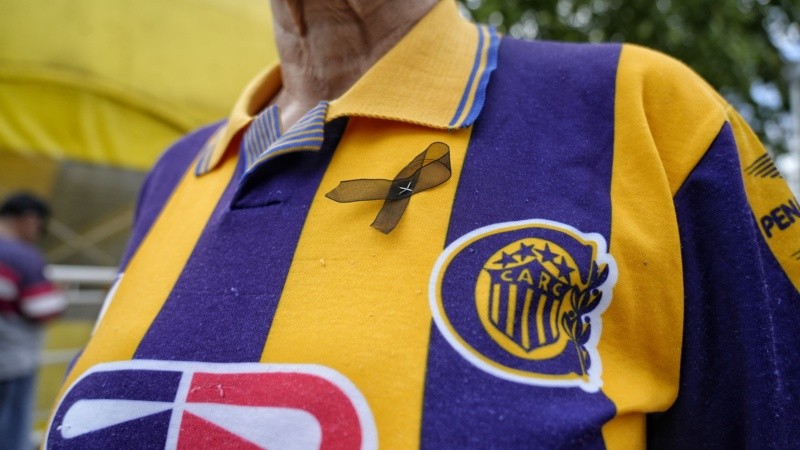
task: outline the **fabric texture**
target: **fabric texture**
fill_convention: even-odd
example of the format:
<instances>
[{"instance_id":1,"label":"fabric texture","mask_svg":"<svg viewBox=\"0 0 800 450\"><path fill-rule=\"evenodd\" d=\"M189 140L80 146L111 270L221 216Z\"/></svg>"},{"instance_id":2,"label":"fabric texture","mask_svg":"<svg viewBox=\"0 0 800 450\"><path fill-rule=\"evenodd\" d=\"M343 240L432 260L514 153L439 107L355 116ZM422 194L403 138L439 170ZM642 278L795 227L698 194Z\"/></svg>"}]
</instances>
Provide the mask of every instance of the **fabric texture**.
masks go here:
<instances>
[{"instance_id":1,"label":"fabric texture","mask_svg":"<svg viewBox=\"0 0 800 450\"><path fill-rule=\"evenodd\" d=\"M253 164L282 134L268 103L280 87L280 69L270 67L247 87L227 121L193 133L169 150L147 180L119 287L90 342L68 376L47 435L48 448L97 446L168 447L227 441L260 447L317 439L367 448L622 448L791 447L800 417L792 407L800 396L798 338L792 327L800 308L800 263L788 257L800 250L800 213L783 180L749 170L769 158L738 115L689 68L663 55L636 46L522 42L460 20L453 2L442 2L346 94L300 120L322 135L321 145L278 154ZM380 202L336 202L325 195L353 180L388 180L436 142L448 147L450 179L404 198L405 210L389 234L369 227L381 208ZM269 423L287 424L277 432Z\"/></svg>"},{"instance_id":2,"label":"fabric texture","mask_svg":"<svg viewBox=\"0 0 800 450\"><path fill-rule=\"evenodd\" d=\"M676 209L681 230L686 292L685 344L679 397L672 408L664 413L653 415L649 423L651 432L650 445L655 448L698 447L697 435L722 447L758 447L791 448L796 441L795 431L800 421L794 408L799 394L795 372L800 365L800 355L789 346L790 340L779 330L790 330L790 318L800 315L800 305L792 295L793 287L772 256L749 209L741 179L735 176L741 171L730 126L726 125L676 196ZM720 216L736 225L720 228ZM741 424L730 428L709 426L718 423ZM709 374L724 374L724 389L720 389L721 379Z\"/></svg>"}]
</instances>

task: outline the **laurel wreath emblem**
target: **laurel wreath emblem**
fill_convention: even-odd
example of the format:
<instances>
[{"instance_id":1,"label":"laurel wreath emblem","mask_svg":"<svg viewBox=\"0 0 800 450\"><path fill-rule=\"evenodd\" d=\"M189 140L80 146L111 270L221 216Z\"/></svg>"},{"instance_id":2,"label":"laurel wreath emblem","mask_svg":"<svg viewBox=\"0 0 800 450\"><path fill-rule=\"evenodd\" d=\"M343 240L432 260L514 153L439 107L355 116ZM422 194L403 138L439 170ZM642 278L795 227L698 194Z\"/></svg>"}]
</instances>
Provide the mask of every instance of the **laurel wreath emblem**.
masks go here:
<instances>
[{"instance_id":1,"label":"laurel wreath emblem","mask_svg":"<svg viewBox=\"0 0 800 450\"><path fill-rule=\"evenodd\" d=\"M597 263L593 262L586 287L572 286L567 296L571 306L572 310L565 313L562 317L562 327L576 347L583 376L587 375L587 369L591 363L590 356L586 346L591 336L592 326L589 313L595 310L602 300L603 293L599 289L609 276L609 268L607 264L598 267Z\"/></svg>"}]
</instances>

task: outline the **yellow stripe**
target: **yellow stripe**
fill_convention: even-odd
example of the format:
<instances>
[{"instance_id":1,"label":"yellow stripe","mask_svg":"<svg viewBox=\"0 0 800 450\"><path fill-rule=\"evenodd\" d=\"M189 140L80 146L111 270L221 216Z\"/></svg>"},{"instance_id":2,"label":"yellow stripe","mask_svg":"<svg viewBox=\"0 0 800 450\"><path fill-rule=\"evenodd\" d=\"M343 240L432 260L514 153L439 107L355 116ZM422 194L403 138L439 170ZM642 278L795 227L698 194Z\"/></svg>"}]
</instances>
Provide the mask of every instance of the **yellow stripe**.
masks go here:
<instances>
[{"instance_id":1,"label":"yellow stripe","mask_svg":"<svg viewBox=\"0 0 800 450\"><path fill-rule=\"evenodd\" d=\"M743 168L763 154L763 148L738 115L708 86L685 66L652 51L627 45L622 50L617 83L614 161L612 172L612 226L610 248L618 266L619 276L609 308L603 315L603 333L598 347L603 365L603 391L617 406L617 416L603 427L603 436L608 448L644 448L646 413L669 409L677 396L683 328L683 286L680 244L674 209L652 208L651 204L672 205L672 198L703 156L727 119L732 124ZM782 180L757 178L743 174L744 185L756 219L791 195ZM766 240L788 274L800 273L800 263L787 259L787 251L800 235L800 227L780 239ZM642 191L654 200L647 204L641 203ZM792 281L800 289L800 275ZM662 259L656 255L672 255Z\"/></svg>"},{"instance_id":2,"label":"yellow stripe","mask_svg":"<svg viewBox=\"0 0 800 450\"><path fill-rule=\"evenodd\" d=\"M759 224L763 217L772 217L773 212L778 211L782 204L787 204L792 200L798 204L783 178L761 178L743 173L743 181L746 194L756 220ZM765 232L763 226L758 226L770 249L797 290L800 291L800 261L793 254L800 250L800 225L795 218L790 218L784 213L778 212L780 218L791 224L782 230L777 226L773 227L769 236ZM741 117L734 110L729 110L728 115L740 155L740 162L743 169L766 151L758 139Z\"/></svg>"},{"instance_id":3,"label":"yellow stripe","mask_svg":"<svg viewBox=\"0 0 800 450\"><path fill-rule=\"evenodd\" d=\"M309 127L309 129L286 133L279 142L275 142L279 145L286 145L286 143L296 140L306 140L310 137L321 142L323 139L323 131L324 123L320 122L313 127Z\"/></svg>"},{"instance_id":4,"label":"yellow stripe","mask_svg":"<svg viewBox=\"0 0 800 450\"><path fill-rule=\"evenodd\" d=\"M517 299L517 286L514 284L509 284L509 290L508 297L506 330L505 331L509 337L513 338L514 334L515 316L516 305Z\"/></svg>"},{"instance_id":5,"label":"yellow stripe","mask_svg":"<svg viewBox=\"0 0 800 450\"><path fill-rule=\"evenodd\" d=\"M450 133L411 125L360 118L352 118L311 206L261 360L267 362L320 364L335 369L351 380L364 395L376 420L380 448L418 448L424 383L431 316L426 296L429 275L436 259L443 249L452 205L470 133L469 128ZM381 201L340 204L323 196L343 180L362 178L390 178L435 140L446 143L451 149L452 178L438 187L412 196L407 209L395 230L385 235L369 226L382 205Z\"/></svg>"},{"instance_id":6,"label":"yellow stripe","mask_svg":"<svg viewBox=\"0 0 800 450\"><path fill-rule=\"evenodd\" d=\"M60 397L67 386L88 369L98 363L131 359L140 342L171 291L229 180L236 165L236 157L225 158L221 168L200 178L194 175L195 163L191 164L189 168L129 264L116 293L95 333L82 354L65 380Z\"/></svg>"},{"instance_id":7,"label":"yellow stripe","mask_svg":"<svg viewBox=\"0 0 800 450\"><path fill-rule=\"evenodd\" d=\"M538 341L540 345L545 343L546 339L544 331L543 315L544 311L544 306L546 302L546 296L543 294L539 297L536 315L537 333Z\"/></svg>"},{"instance_id":8,"label":"yellow stripe","mask_svg":"<svg viewBox=\"0 0 800 450\"><path fill-rule=\"evenodd\" d=\"M266 153L250 164L247 170L248 172L255 166L263 163L278 156L298 151L299 150L307 150L311 151L311 149L307 147L301 147L291 147ZM319 148L312 150L315 151L319 151ZM321 143L324 139L320 139Z\"/></svg>"},{"instance_id":9,"label":"yellow stripe","mask_svg":"<svg viewBox=\"0 0 800 450\"><path fill-rule=\"evenodd\" d=\"M331 102L326 116L329 121L338 117L349 116L384 118L425 125L436 128L447 129L452 121L467 87L470 73L475 63L478 36L475 25L461 18L455 1L445 0L437 3L399 43L370 68L368 72L340 98ZM466 110L470 109L472 102L466 105ZM452 89L461 85L464 89ZM398 85L407 89L396 89ZM436 41L436 46L428 45Z\"/></svg>"},{"instance_id":10,"label":"yellow stripe","mask_svg":"<svg viewBox=\"0 0 800 450\"><path fill-rule=\"evenodd\" d=\"M499 289L501 288L500 284L494 284L492 292L492 308L491 306L492 322L495 324L499 324L499 310L501 290Z\"/></svg>"},{"instance_id":11,"label":"yellow stripe","mask_svg":"<svg viewBox=\"0 0 800 450\"><path fill-rule=\"evenodd\" d=\"M522 342L523 348L527 350L530 349L530 332L529 328L530 320L530 306L532 301L533 293L533 289L526 289L526 292L522 315L523 321L521 325L522 338Z\"/></svg>"},{"instance_id":12,"label":"yellow stripe","mask_svg":"<svg viewBox=\"0 0 800 450\"><path fill-rule=\"evenodd\" d=\"M691 80L672 90L653 81L659 80L658 71L675 71L675 65L665 65L663 56L626 46L622 52L617 82L614 136L615 143L611 185L612 215L610 249L618 267L618 278L609 307L603 314L602 333L598 347L602 363L603 392L616 405L617 415L601 429L608 449L645 448L645 413L667 409L677 395L682 337L683 309L683 286L680 244L672 197L691 167L686 161L697 161L722 123L709 124L710 108L690 88L689 93L706 113L687 108L672 112L660 109L683 108L690 102L663 102L658 99L677 95ZM685 123L679 117L688 117L713 136L702 136L687 132ZM656 110L652 116L666 119L657 124L649 123L644 109ZM654 71L653 78L642 76L648 70ZM643 203L643 195L653 200ZM654 204L667 206L653 209Z\"/></svg>"},{"instance_id":13,"label":"yellow stripe","mask_svg":"<svg viewBox=\"0 0 800 450\"><path fill-rule=\"evenodd\" d=\"M554 301L550 313L550 322L551 334L555 340L557 339L559 334L557 320L556 320L560 303L562 303L558 301Z\"/></svg>"}]
</instances>

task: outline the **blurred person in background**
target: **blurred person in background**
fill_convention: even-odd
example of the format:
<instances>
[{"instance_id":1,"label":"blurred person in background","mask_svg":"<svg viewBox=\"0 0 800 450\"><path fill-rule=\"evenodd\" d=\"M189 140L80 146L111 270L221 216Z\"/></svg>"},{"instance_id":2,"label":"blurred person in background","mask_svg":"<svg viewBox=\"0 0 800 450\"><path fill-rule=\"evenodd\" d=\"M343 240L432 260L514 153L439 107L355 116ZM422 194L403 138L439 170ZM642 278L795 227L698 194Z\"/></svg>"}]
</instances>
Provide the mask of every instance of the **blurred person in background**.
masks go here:
<instances>
[{"instance_id":1,"label":"blurred person in background","mask_svg":"<svg viewBox=\"0 0 800 450\"><path fill-rule=\"evenodd\" d=\"M268 68L245 89L227 120L187 135L162 156L143 186L130 247L95 333L67 377L47 434L47 445L56 448L254 448L564 448L787 448L797 443L800 359L797 321L800 316L800 209L760 143L732 107L686 66L662 54L629 44L590 45L513 39L460 18L455 1L272 0L280 65Z\"/></svg>"},{"instance_id":2,"label":"blurred person in background","mask_svg":"<svg viewBox=\"0 0 800 450\"><path fill-rule=\"evenodd\" d=\"M35 383L43 341L43 324L62 313L66 305L64 297L44 275L45 260L35 245L44 235L47 221L50 215L50 208L42 199L27 193L16 193L5 198L0 208L0 450L29 450L32 444L30 440L35 396Z\"/></svg>"}]
</instances>

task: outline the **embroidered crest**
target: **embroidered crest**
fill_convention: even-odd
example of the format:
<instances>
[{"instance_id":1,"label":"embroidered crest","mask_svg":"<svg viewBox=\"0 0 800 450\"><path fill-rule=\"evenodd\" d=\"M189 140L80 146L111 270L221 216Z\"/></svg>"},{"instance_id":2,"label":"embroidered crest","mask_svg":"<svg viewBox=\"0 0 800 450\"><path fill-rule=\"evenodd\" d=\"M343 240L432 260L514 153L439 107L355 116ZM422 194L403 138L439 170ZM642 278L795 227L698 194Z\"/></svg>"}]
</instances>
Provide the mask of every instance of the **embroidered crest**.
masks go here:
<instances>
[{"instance_id":1,"label":"embroidered crest","mask_svg":"<svg viewBox=\"0 0 800 450\"><path fill-rule=\"evenodd\" d=\"M429 297L435 323L447 340L460 354L477 367L499 377L522 383L547 386L578 386L587 391L597 391L601 385L601 363L597 348L602 328L601 314L609 305L617 274L615 262L607 250L605 239L597 233L583 233L565 224L544 220L531 220L491 225L471 232L449 245L438 260L431 276Z\"/></svg>"}]
</instances>

